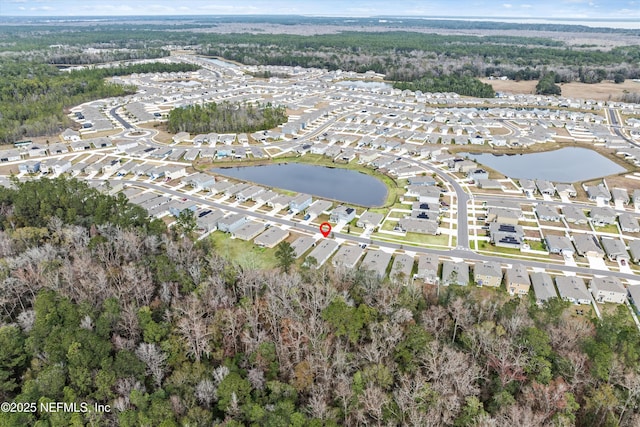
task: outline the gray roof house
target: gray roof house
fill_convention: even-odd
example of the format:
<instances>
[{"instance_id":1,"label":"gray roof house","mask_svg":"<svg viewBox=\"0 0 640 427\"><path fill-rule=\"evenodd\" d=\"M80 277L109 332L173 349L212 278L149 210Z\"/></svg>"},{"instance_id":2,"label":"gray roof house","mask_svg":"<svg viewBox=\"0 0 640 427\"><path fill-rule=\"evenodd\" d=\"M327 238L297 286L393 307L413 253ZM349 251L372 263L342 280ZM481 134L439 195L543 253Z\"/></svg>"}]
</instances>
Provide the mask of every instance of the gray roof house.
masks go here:
<instances>
[{"instance_id":1,"label":"gray roof house","mask_svg":"<svg viewBox=\"0 0 640 427\"><path fill-rule=\"evenodd\" d=\"M378 250L372 250L367 253L360 266L360 270L367 270L375 272L378 277L381 278L385 276L387 266L391 260L392 254Z\"/></svg>"},{"instance_id":2,"label":"gray roof house","mask_svg":"<svg viewBox=\"0 0 640 427\"><path fill-rule=\"evenodd\" d=\"M635 233L640 232L640 227L637 218L633 215L627 212L626 212L619 215L618 218L621 230L628 233Z\"/></svg>"},{"instance_id":3,"label":"gray roof house","mask_svg":"<svg viewBox=\"0 0 640 427\"><path fill-rule=\"evenodd\" d=\"M205 190L210 190L215 183L216 182L214 176L208 175L200 172L186 178L187 183L192 187L200 191Z\"/></svg>"},{"instance_id":4,"label":"gray roof house","mask_svg":"<svg viewBox=\"0 0 640 427\"><path fill-rule=\"evenodd\" d=\"M640 313L640 286L636 285L631 285L627 287L627 291L630 302L635 306L636 315Z\"/></svg>"},{"instance_id":5,"label":"gray roof house","mask_svg":"<svg viewBox=\"0 0 640 427\"><path fill-rule=\"evenodd\" d=\"M629 260L629 256L627 252L625 244L619 239L606 237L602 237L601 240L602 246L608 258L612 261L620 259L624 259Z\"/></svg>"},{"instance_id":6,"label":"gray roof house","mask_svg":"<svg viewBox=\"0 0 640 427\"><path fill-rule=\"evenodd\" d=\"M556 191L560 194L564 193L566 196L571 197L575 197L577 196L577 192L573 184L569 184L560 183L556 184Z\"/></svg>"},{"instance_id":7,"label":"gray roof house","mask_svg":"<svg viewBox=\"0 0 640 427\"><path fill-rule=\"evenodd\" d=\"M553 183L549 181L540 179L537 179L535 182L537 188L541 194L545 194L551 196L555 195L556 189Z\"/></svg>"},{"instance_id":8,"label":"gray roof house","mask_svg":"<svg viewBox=\"0 0 640 427\"><path fill-rule=\"evenodd\" d=\"M580 233L573 236L575 246L578 254L582 256L601 257L605 254L599 243L596 236L589 234Z\"/></svg>"},{"instance_id":9,"label":"gray roof house","mask_svg":"<svg viewBox=\"0 0 640 427\"><path fill-rule=\"evenodd\" d=\"M627 293L626 290L618 278L614 277L593 277L590 282L590 289L596 301L601 303L606 302L621 304L625 302Z\"/></svg>"},{"instance_id":10,"label":"gray roof house","mask_svg":"<svg viewBox=\"0 0 640 427\"><path fill-rule=\"evenodd\" d=\"M547 221L558 222L560 221L561 217L556 208L545 204L540 204L535 207L536 213L539 219L543 221Z\"/></svg>"},{"instance_id":11,"label":"gray roof house","mask_svg":"<svg viewBox=\"0 0 640 427\"><path fill-rule=\"evenodd\" d=\"M636 211L640 210L640 189L635 189L633 193L633 200L634 208Z\"/></svg>"},{"instance_id":12,"label":"gray roof house","mask_svg":"<svg viewBox=\"0 0 640 427\"><path fill-rule=\"evenodd\" d=\"M586 224L590 221L585 215L583 210L575 206L567 205L562 208L562 212L565 216L565 220L569 223L582 224Z\"/></svg>"},{"instance_id":13,"label":"gray roof house","mask_svg":"<svg viewBox=\"0 0 640 427\"><path fill-rule=\"evenodd\" d=\"M398 280L402 279L406 284L411 278L411 274L413 269L414 263L414 257L410 255L406 254L399 254L395 255L390 274L390 280Z\"/></svg>"},{"instance_id":14,"label":"gray roof house","mask_svg":"<svg viewBox=\"0 0 640 427\"><path fill-rule=\"evenodd\" d=\"M415 276L417 278L423 279L427 283L432 284L436 284L439 280L438 276L439 262L439 256L434 254L420 254L418 257L418 270Z\"/></svg>"},{"instance_id":15,"label":"gray roof house","mask_svg":"<svg viewBox=\"0 0 640 427\"><path fill-rule=\"evenodd\" d=\"M333 206L332 202L324 200L317 200L307 208L306 212L310 217L314 217L318 216L324 212L329 210Z\"/></svg>"},{"instance_id":16,"label":"gray roof house","mask_svg":"<svg viewBox=\"0 0 640 427\"><path fill-rule=\"evenodd\" d=\"M505 224L494 222L489 224L490 241L497 246L502 247L516 248L519 249L522 244L524 236L524 232L522 227L518 225Z\"/></svg>"},{"instance_id":17,"label":"gray roof house","mask_svg":"<svg viewBox=\"0 0 640 427\"><path fill-rule=\"evenodd\" d=\"M265 230L265 224L254 221L248 221L243 224L239 227L235 228L233 232L233 237L243 240L247 241L252 240Z\"/></svg>"},{"instance_id":18,"label":"gray roof house","mask_svg":"<svg viewBox=\"0 0 640 427\"><path fill-rule=\"evenodd\" d=\"M254 243L259 246L263 247L272 248L274 247L287 238L290 234L290 232L279 227L274 226L269 228L263 233L258 236L254 239Z\"/></svg>"},{"instance_id":19,"label":"gray roof house","mask_svg":"<svg viewBox=\"0 0 640 427\"><path fill-rule=\"evenodd\" d=\"M608 189L602 184L600 184L593 186L583 186L586 192L589 200L595 201L599 201L603 203L607 203L611 201L611 195Z\"/></svg>"},{"instance_id":20,"label":"gray roof house","mask_svg":"<svg viewBox=\"0 0 640 427\"><path fill-rule=\"evenodd\" d=\"M572 255L575 251L574 247L569 237L563 236L546 234L545 241L547 249L550 253L557 254L563 254Z\"/></svg>"},{"instance_id":21,"label":"gray roof house","mask_svg":"<svg viewBox=\"0 0 640 427\"><path fill-rule=\"evenodd\" d=\"M469 265L464 262L443 261L442 277L441 280L442 285L447 286L453 284L463 286L468 286L470 278L469 271Z\"/></svg>"},{"instance_id":22,"label":"gray roof house","mask_svg":"<svg viewBox=\"0 0 640 427\"><path fill-rule=\"evenodd\" d=\"M349 269L353 269L362 255L364 251L364 249L357 245L344 245L339 248L337 253L333 256L332 263L335 267L343 267Z\"/></svg>"},{"instance_id":23,"label":"gray roof house","mask_svg":"<svg viewBox=\"0 0 640 427\"><path fill-rule=\"evenodd\" d=\"M501 266L499 262L491 261L487 261L483 262L477 262L474 266L474 280L477 286L486 286L499 287L502 281L503 274Z\"/></svg>"},{"instance_id":24,"label":"gray roof house","mask_svg":"<svg viewBox=\"0 0 640 427\"><path fill-rule=\"evenodd\" d=\"M368 211L363 213L357 221L356 225L362 228L371 227L375 229L381 223L384 218L383 214Z\"/></svg>"},{"instance_id":25,"label":"gray roof house","mask_svg":"<svg viewBox=\"0 0 640 427\"><path fill-rule=\"evenodd\" d=\"M640 240L631 240L629 243L629 251L631 255L633 262L638 263L640 262Z\"/></svg>"},{"instance_id":26,"label":"gray roof house","mask_svg":"<svg viewBox=\"0 0 640 427\"><path fill-rule=\"evenodd\" d=\"M597 226L601 226L613 224L616 222L616 212L612 208L608 207L593 207L590 212L590 220L593 224Z\"/></svg>"},{"instance_id":27,"label":"gray roof house","mask_svg":"<svg viewBox=\"0 0 640 427\"><path fill-rule=\"evenodd\" d=\"M299 194L290 201L289 206L290 210L295 213L298 213L303 211L312 204L313 200L311 195L307 194Z\"/></svg>"},{"instance_id":28,"label":"gray roof house","mask_svg":"<svg viewBox=\"0 0 640 427\"><path fill-rule=\"evenodd\" d=\"M232 233L236 231L239 228L246 223L248 219L244 214L237 213L235 214L231 214L219 220L218 224L218 228L220 231Z\"/></svg>"},{"instance_id":29,"label":"gray roof house","mask_svg":"<svg viewBox=\"0 0 640 427\"><path fill-rule=\"evenodd\" d=\"M318 268L325 263L334 252L335 252L339 245L335 240L326 239L322 239L318 245L311 251L307 258L311 257L315 259L317 263L314 268Z\"/></svg>"},{"instance_id":30,"label":"gray roof house","mask_svg":"<svg viewBox=\"0 0 640 427\"><path fill-rule=\"evenodd\" d=\"M552 298L557 298L557 293L551 277L548 273L544 272L535 272L531 274L531 281L534 291L536 299L536 303L540 305Z\"/></svg>"},{"instance_id":31,"label":"gray roof house","mask_svg":"<svg viewBox=\"0 0 640 427\"><path fill-rule=\"evenodd\" d=\"M580 304L587 305L591 304L592 299L583 279L576 276L556 276L556 282L557 288L560 296L563 300L568 301L574 304Z\"/></svg>"},{"instance_id":32,"label":"gray roof house","mask_svg":"<svg viewBox=\"0 0 640 427\"><path fill-rule=\"evenodd\" d=\"M398 225L403 231L423 234L427 234L434 235L438 234L438 222L434 220L423 219L413 218L403 218L399 220Z\"/></svg>"},{"instance_id":33,"label":"gray roof house","mask_svg":"<svg viewBox=\"0 0 640 427\"><path fill-rule=\"evenodd\" d=\"M297 259L314 246L316 240L309 236L301 236L291 243L291 246L294 250L295 258Z\"/></svg>"},{"instance_id":34,"label":"gray roof house","mask_svg":"<svg viewBox=\"0 0 640 427\"><path fill-rule=\"evenodd\" d=\"M330 215L330 221L335 223L342 222L347 222L347 223L351 221L355 218L356 214L356 209L342 205L340 205L333 209Z\"/></svg>"},{"instance_id":35,"label":"gray roof house","mask_svg":"<svg viewBox=\"0 0 640 427\"><path fill-rule=\"evenodd\" d=\"M623 188L613 188L611 191L611 195L615 203L616 202L620 202L624 205L627 205L629 202L629 196L627 190Z\"/></svg>"}]
</instances>

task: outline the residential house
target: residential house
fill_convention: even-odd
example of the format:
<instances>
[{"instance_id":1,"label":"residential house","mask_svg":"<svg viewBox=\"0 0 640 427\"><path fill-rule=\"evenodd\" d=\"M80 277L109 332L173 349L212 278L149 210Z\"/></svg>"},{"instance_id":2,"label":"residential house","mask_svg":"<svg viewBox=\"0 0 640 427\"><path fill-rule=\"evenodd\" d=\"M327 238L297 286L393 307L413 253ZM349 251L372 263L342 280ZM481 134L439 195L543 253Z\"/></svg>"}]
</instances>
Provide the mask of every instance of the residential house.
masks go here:
<instances>
[{"instance_id":1,"label":"residential house","mask_svg":"<svg viewBox=\"0 0 640 427\"><path fill-rule=\"evenodd\" d=\"M607 277L593 277L590 282L590 290L596 301L601 303L606 302L621 304L625 302L627 293L624 287L618 278L609 276Z\"/></svg>"},{"instance_id":2,"label":"residential house","mask_svg":"<svg viewBox=\"0 0 640 427\"><path fill-rule=\"evenodd\" d=\"M290 234L290 232L279 227L274 226L270 227L263 233L254 239L255 244L262 247L273 248L286 239Z\"/></svg>"},{"instance_id":3,"label":"residential house","mask_svg":"<svg viewBox=\"0 0 640 427\"><path fill-rule=\"evenodd\" d=\"M438 231L438 222L434 220L427 219L411 218L403 218L398 221L398 226L402 231L415 233L435 235L439 234Z\"/></svg>"},{"instance_id":4,"label":"residential house","mask_svg":"<svg viewBox=\"0 0 640 427\"><path fill-rule=\"evenodd\" d=\"M396 254L394 259L390 273L390 279L403 282L408 283L411 278L411 274L413 269L414 263L414 257L408 254Z\"/></svg>"},{"instance_id":5,"label":"residential house","mask_svg":"<svg viewBox=\"0 0 640 427\"><path fill-rule=\"evenodd\" d=\"M546 247L549 252L553 254L561 254L571 256L574 254L575 250L570 238L565 236L546 234L545 239Z\"/></svg>"},{"instance_id":6,"label":"residential house","mask_svg":"<svg viewBox=\"0 0 640 427\"><path fill-rule=\"evenodd\" d=\"M558 296L551 277L548 273L544 272L535 272L531 274L531 281L534 291L536 299L536 303L540 305L549 300Z\"/></svg>"},{"instance_id":7,"label":"residential house","mask_svg":"<svg viewBox=\"0 0 640 427\"><path fill-rule=\"evenodd\" d=\"M41 162L38 160L30 160L25 162L18 165L18 169L20 173L36 173L40 171L41 166Z\"/></svg>"},{"instance_id":8,"label":"residential house","mask_svg":"<svg viewBox=\"0 0 640 427\"><path fill-rule=\"evenodd\" d=\"M634 208L636 211L640 211L640 189L635 189L633 193L633 200Z\"/></svg>"},{"instance_id":9,"label":"residential house","mask_svg":"<svg viewBox=\"0 0 640 427\"><path fill-rule=\"evenodd\" d=\"M233 237L241 240L248 241L252 240L265 230L265 224L254 221L247 221L239 227L232 231Z\"/></svg>"},{"instance_id":10,"label":"residential house","mask_svg":"<svg viewBox=\"0 0 640 427\"><path fill-rule=\"evenodd\" d=\"M608 207L595 207L591 209L589 214L591 223L597 226L604 226L614 224L616 221L616 212L612 208Z\"/></svg>"},{"instance_id":11,"label":"residential house","mask_svg":"<svg viewBox=\"0 0 640 427\"><path fill-rule=\"evenodd\" d=\"M501 266L499 262L491 261L487 261L483 262L477 262L474 267L474 281L477 286L484 286L499 287L502 281L503 274Z\"/></svg>"},{"instance_id":12,"label":"residential house","mask_svg":"<svg viewBox=\"0 0 640 427\"><path fill-rule=\"evenodd\" d=\"M559 195L563 195L563 194L567 197L576 197L577 195L577 191L573 185L574 184L570 184L558 183L560 184L556 184L556 190Z\"/></svg>"},{"instance_id":13,"label":"residential house","mask_svg":"<svg viewBox=\"0 0 640 427\"><path fill-rule=\"evenodd\" d=\"M188 177L187 181L188 185L189 185L199 191L206 191L211 189L215 184L215 177L204 173L199 172L195 174Z\"/></svg>"},{"instance_id":14,"label":"residential house","mask_svg":"<svg viewBox=\"0 0 640 427\"><path fill-rule=\"evenodd\" d=\"M371 228L375 230L380 224L384 218L383 214L368 211L360 215L357 221L356 226L362 228Z\"/></svg>"},{"instance_id":15,"label":"residential house","mask_svg":"<svg viewBox=\"0 0 640 427\"><path fill-rule=\"evenodd\" d=\"M604 252L599 243L596 236L589 234L584 233L580 233L573 236L574 242L577 252L580 256L593 257L600 258L604 256Z\"/></svg>"},{"instance_id":16,"label":"residential house","mask_svg":"<svg viewBox=\"0 0 640 427\"><path fill-rule=\"evenodd\" d=\"M468 286L470 278L469 271L469 265L464 262L443 261L443 264L441 282L442 285L447 286L453 284L463 286Z\"/></svg>"},{"instance_id":17,"label":"residential house","mask_svg":"<svg viewBox=\"0 0 640 427\"><path fill-rule=\"evenodd\" d=\"M544 221L558 222L562 219L556 208L546 204L539 204L535 207L535 211L538 216L539 220Z\"/></svg>"},{"instance_id":18,"label":"residential house","mask_svg":"<svg viewBox=\"0 0 640 427\"><path fill-rule=\"evenodd\" d=\"M511 268L506 270L506 287L508 291L511 295L524 295L528 294L531 284L531 282L527 270L525 266L521 264L513 264Z\"/></svg>"},{"instance_id":19,"label":"residential house","mask_svg":"<svg viewBox=\"0 0 640 427\"><path fill-rule=\"evenodd\" d=\"M614 261L621 259L628 261L629 260L629 256L627 252L625 244L620 240L616 238L602 237L601 240L602 246L609 260Z\"/></svg>"},{"instance_id":20,"label":"residential house","mask_svg":"<svg viewBox=\"0 0 640 427\"><path fill-rule=\"evenodd\" d=\"M530 194L532 195L536 193L537 189L537 188L536 184L534 180L526 179L521 179L519 183L522 189L525 194Z\"/></svg>"},{"instance_id":21,"label":"residential house","mask_svg":"<svg viewBox=\"0 0 640 427\"><path fill-rule=\"evenodd\" d=\"M429 284L436 284L439 280L438 276L439 264L439 256L434 254L420 254L418 257L418 269L415 277L423 280Z\"/></svg>"},{"instance_id":22,"label":"residential house","mask_svg":"<svg viewBox=\"0 0 640 427\"><path fill-rule=\"evenodd\" d=\"M349 223L355 218L356 214L356 209L342 205L340 205L333 209L330 215L330 221L334 223L342 222Z\"/></svg>"},{"instance_id":23,"label":"residential house","mask_svg":"<svg viewBox=\"0 0 640 427\"><path fill-rule=\"evenodd\" d=\"M219 220L218 225L218 229L223 232L232 233L234 232L248 221L246 215L238 213L234 214L231 214Z\"/></svg>"},{"instance_id":24,"label":"residential house","mask_svg":"<svg viewBox=\"0 0 640 427\"><path fill-rule=\"evenodd\" d=\"M589 305L593 301L583 279L576 276L556 276L556 283L559 295L563 300L568 301L574 304L578 304Z\"/></svg>"},{"instance_id":25,"label":"residential house","mask_svg":"<svg viewBox=\"0 0 640 427\"><path fill-rule=\"evenodd\" d=\"M539 192L544 195L552 196L556 193L556 188L552 182L546 180L538 179L536 181L535 179L535 184Z\"/></svg>"},{"instance_id":26,"label":"residential house","mask_svg":"<svg viewBox=\"0 0 640 427\"><path fill-rule=\"evenodd\" d=\"M333 256L332 263L335 267L341 267L349 269L353 269L364 252L363 248L357 245L344 245L339 248L337 253Z\"/></svg>"},{"instance_id":27,"label":"residential house","mask_svg":"<svg viewBox=\"0 0 640 427\"><path fill-rule=\"evenodd\" d=\"M514 225L518 224L520 218L523 212L519 209L512 209L496 207L489 207L487 211L486 220L488 222L498 222L498 223Z\"/></svg>"},{"instance_id":28,"label":"residential house","mask_svg":"<svg viewBox=\"0 0 640 427\"><path fill-rule=\"evenodd\" d=\"M414 197L418 198L418 201L425 203L431 203L438 204L440 199L441 189L436 186L409 185L405 194L409 197Z\"/></svg>"},{"instance_id":29,"label":"residential house","mask_svg":"<svg viewBox=\"0 0 640 427\"><path fill-rule=\"evenodd\" d=\"M640 263L640 240L631 240L629 243L629 251L631 255L631 257L634 263Z\"/></svg>"},{"instance_id":30,"label":"residential house","mask_svg":"<svg viewBox=\"0 0 640 427\"><path fill-rule=\"evenodd\" d=\"M408 184L411 185L418 185L433 186L437 185L437 183L436 179L431 177L432 176L417 176L413 177L409 177L408 180Z\"/></svg>"},{"instance_id":31,"label":"residential house","mask_svg":"<svg viewBox=\"0 0 640 427\"><path fill-rule=\"evenodd\" d=\"M165 167L165 175L167 179L172 180L180 178L186 176L186 169L184 166L176 165L169 165Z\"/></svg>"},{"instance_id":32,"label":"residential house","mask_svg":"<svg viewBox=\"0 0 640 427\"><path fill-rule=\"evenodd\" d=\"M489 178L489 174L486 170L482 169L473 169L467 173L467 178L471 180L476 183L480 181L481 180L488 180Z\"/></svg>"},{"instance_id":33,"label":"residential house","mask_svg":"<svg viewBox=\"0 0 640 427\"><path fill-rule=\"evenodd\" d=\"M489 231L491 243L499 247L503 247L520 249L522 245L524 236L524 232L522 227L518 225L504 224L493 222L489 224Z\"/></svg>"},{"instance_id":34,"label":"residential house","mask_svg":"<svg viewBox=\"0 0 640 427\"><path fill-rule=\"evenodd\" d=\"M637 218L633 215L626 212L619 215L618 219L622 232L631 233L636 233L640 232L640 227Z\"/></svg>"},{"instance_id":35,"label":"residential house","mask_svg":"<svg viewBox=\"0 0 640 427\"><path fill-rule=\"evenodd\" d=\"M611 191L611 195L615 203L619 203L623 205L627 205L629 202L629 196L627 190L623 188L613 188Z\"/></svg>"},{"instance_id":36,"label":"residential house","mask_svg":"<svg viewBox=\"0 0 640 427\"><path fill-rule=\"evenodd\" d=\"M575 206L571 205L567 205L562 208L562 213L564 214L565 220L569 223L573 223L579 225L583 224L587 224L590 220L585 215L583 210Z\"/></svg>"},{"instance_id":37,"label":"residential house","mask_svg":"<svg viewBox=\"0 0 640 427\"><path fill-rule=\"evenodd\" d=\"M301 257L305 253L315 245L315 241L312 237L308 236L301 236L291 243L291 247L293 248L295 257L296 259Z\"/></svg>"},{"instance_id":38,"label":"residential house","mask_svg":"<svg viewBox=\"0 0 640 427\"><path fill-rule=\"evenodd\" d=\"M359 270L373 271L379 279L385 276L387 267L391 260L392 254L378 250L373 250L367 252L359 268Z\"/></svg>"},{"instance_id":39,"label":"residential house","mask_svg":"<svg viewBox=\"0 0 640 427\"><path fill-rule=\"evenodd\" d=\"M309 258L313 258L316 263L313 267L318 268L323 265L336 250L339 245L335 240L327 239L322 239L317 245L311 252L308 256L306 262Z\"/></svg>"},{"instance_id":40,"label":"residential house","mask_svg":"<svg viewBox=\"0 0 640 427\"><path fill-rule=\"evenodd\" d=\"M289 204L290 210L294 213L298 213L303 211L312 204L313 200L311 195L307 194L299 194L292 199Z\"/></svg>"},{"instance_id":41,"label":"residential house","mask_svg":"<svg viewBox=\"0 0 640 427\"><path fill-rule=\"evenodd\" d=\"M583 185L583 187L586 192L588 197L590 201L595 201L600 204L608 204L611 200L611 195L609 191L603 183L597 185L591 186Z\"/></svg>"}]
</instances>

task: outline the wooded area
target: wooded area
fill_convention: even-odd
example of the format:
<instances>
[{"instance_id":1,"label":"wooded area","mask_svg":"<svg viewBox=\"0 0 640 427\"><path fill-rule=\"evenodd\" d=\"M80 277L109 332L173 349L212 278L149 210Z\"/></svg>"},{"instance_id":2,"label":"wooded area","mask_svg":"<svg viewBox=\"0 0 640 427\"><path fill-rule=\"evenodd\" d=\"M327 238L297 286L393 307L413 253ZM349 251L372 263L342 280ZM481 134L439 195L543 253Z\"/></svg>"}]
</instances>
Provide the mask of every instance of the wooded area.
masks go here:
<instances>
[{"instance_id":1,"label":"wooded area","mask_svg":"<svg viewBox=\"0 0 640 427\"><path fill-rule=\"evenodd\" d=\"M200 68L191 64L177 63L155 63L81 70L66 72L45 64L20 60L5 59L0 61L0 121L0 142L9 143L28 137L57 134L72 123L66 115L67 108L93 100L135 93L135 88L109 83L104 78L135 73L192 71Z\"/></svg>"},{"instance_id":2,"label":"wooded area","mask_svg":"<svg viewBox=\"0 0 640 427\"><path fill-rule=\"evenodd\" d=\"M636 426L640 421L640 338L623 305L600 320L579 316L565 303L555 300L540 308L529 298L509 298L505 292L457 287L436 288L415 283L408 286L354 270L292 268L290 272L248 269L222 257L207 239L195 242L152 226L135 214L137 209L71 180L41 180L0 192L4 228L0 233L0 276L3 291L0 296L0 396L4 402L98 402L111 405L111 413L0 413L0 425L33 425L37 419L56 425L91 423L99 425L207 426L219 421L231 425L413 425L417 426L526 425ZM111 225L95 212L101 204L134 213ZM93 199L85 209L78 202ZM60 194L46 195L60 186ZM78 215L65 215L73 208Z\"/></svg>"},{"instance_id":3,"label":"wooded area","mask_svg":"<svg viewBox=\"0 0 640 427\"><path fill-rule=\"evenodd\" d=\"M168 123L168 130L173 133L186 132L197 134L214 132L219 133L250 133L262 130L271 129L286 123L287 119L285 107L281 106L273 106L269 103L262 105L258 103L236 103L224 102L222 103L208 103L204 105L197 104L173 109L169 112Z\"/></svg>"}]
</instances>

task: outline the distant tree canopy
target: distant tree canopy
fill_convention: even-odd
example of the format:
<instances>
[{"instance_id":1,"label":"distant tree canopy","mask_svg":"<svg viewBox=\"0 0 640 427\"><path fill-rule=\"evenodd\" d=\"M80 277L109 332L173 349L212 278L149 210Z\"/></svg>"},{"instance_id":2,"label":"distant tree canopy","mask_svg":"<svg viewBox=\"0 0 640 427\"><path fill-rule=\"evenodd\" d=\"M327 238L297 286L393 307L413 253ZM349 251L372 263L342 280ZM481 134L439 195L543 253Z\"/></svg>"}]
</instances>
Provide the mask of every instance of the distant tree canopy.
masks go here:
<instances>
[{"instance_id":1,"label":"distant tree canopy","mask_svg":"<svg viewBox=\"0 0 640 427\"><path fill-rule=\"evenodd\" d=\"M552 72L546 74L541 78L536 86L536 94L547 95L561 95L561 88L556 83L556 74Z\"/></svg>"},{"instance_id":2,"label":"distant tree canopy","mask_svg":"<svg viewBox=\"0 0 640 427\"><path fill-rule=\"evenodd\" d=\"M453 74L439 76L429 75L417 80L410 82L396 82L393 87L402 90L408 89L413 91L432 92L454 92L466 96L471 96L485 98L493 98L495 95L493 88L488 84L483 83L476 78L467 76L460 76Z\"/></svg>"},{"instance_id":3,"label":"distant tree canopy","mask_svg":"<svg viewBox=\"0 0 640 427\"><path fill-rule=\"evenodd\" d=\"M45 227L54 216L58 218L65 224L88 226L108 223L125 228L141 228L150 232L164 230L163 223L156 221L150 221L146 211L138 205L131 204L121 192L116 196L106 195L91 187L83 181L61 177L50 180L46 179L22 182L14 181L15 188L8 188L0 187L0 229L15 229L23 227Z\"/></svg>"},{"instance_id":4,"label":"distant tree canopy","mask_svg":"<svg viewBox=\"0 0 640 427\"><path fill-rule=\"evenodd\" d=\"M193 71L200 68L191 64L175 63L153 63L63 72L50 65L22 61L0 60L0 142L10 143L23 138L55 134L72 123L65 113L65 108L93 100L135 93L135 87L108 83L104 78L137 73Z\"/></svg>"},{"instance_id":5,"label":"distant tree canopy","mask_svg":"<svg viewBox=\"0 0 640 427\"><path fill-rule=\"evenodd\" d=\"M207 133L211 132L222 133L254 132L274 128L287 121L285 107L281 106L275 107L268 103L264 105L251 103L239 104L225 102L220 104L212 103L204 105L193 105L174 109L169 113L168 128L170 132Z\"/></svg>"}]
</instances>

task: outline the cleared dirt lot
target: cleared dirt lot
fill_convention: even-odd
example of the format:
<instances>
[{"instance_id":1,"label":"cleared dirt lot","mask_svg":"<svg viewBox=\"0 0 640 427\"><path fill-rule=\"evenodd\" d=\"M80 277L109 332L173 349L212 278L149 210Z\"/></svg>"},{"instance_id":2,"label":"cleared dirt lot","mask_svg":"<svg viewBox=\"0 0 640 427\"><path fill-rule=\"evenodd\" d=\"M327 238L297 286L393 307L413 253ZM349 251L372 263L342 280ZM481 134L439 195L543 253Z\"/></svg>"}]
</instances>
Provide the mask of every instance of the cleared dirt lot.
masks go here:
<instances>
[{"instance_id":1,"label":"cleared dirt lot","mask_svg":"<svg viewBox=\"0 0 640 427\"><path fill-rule=\"evenodd\" d=\"M561 84L562 96L572 98L602 100L618 100L626 91L631 92L640 92L640 83L631 80L627 80L621 84L616 84L611 81L607 81L596 84L587 84L576 82ZM482 81L491 85L495 91L508 93L525 94L530 94L534 93L537 80L533 81L491 80L484 78Z\"/></svg>"}]
</instances>

